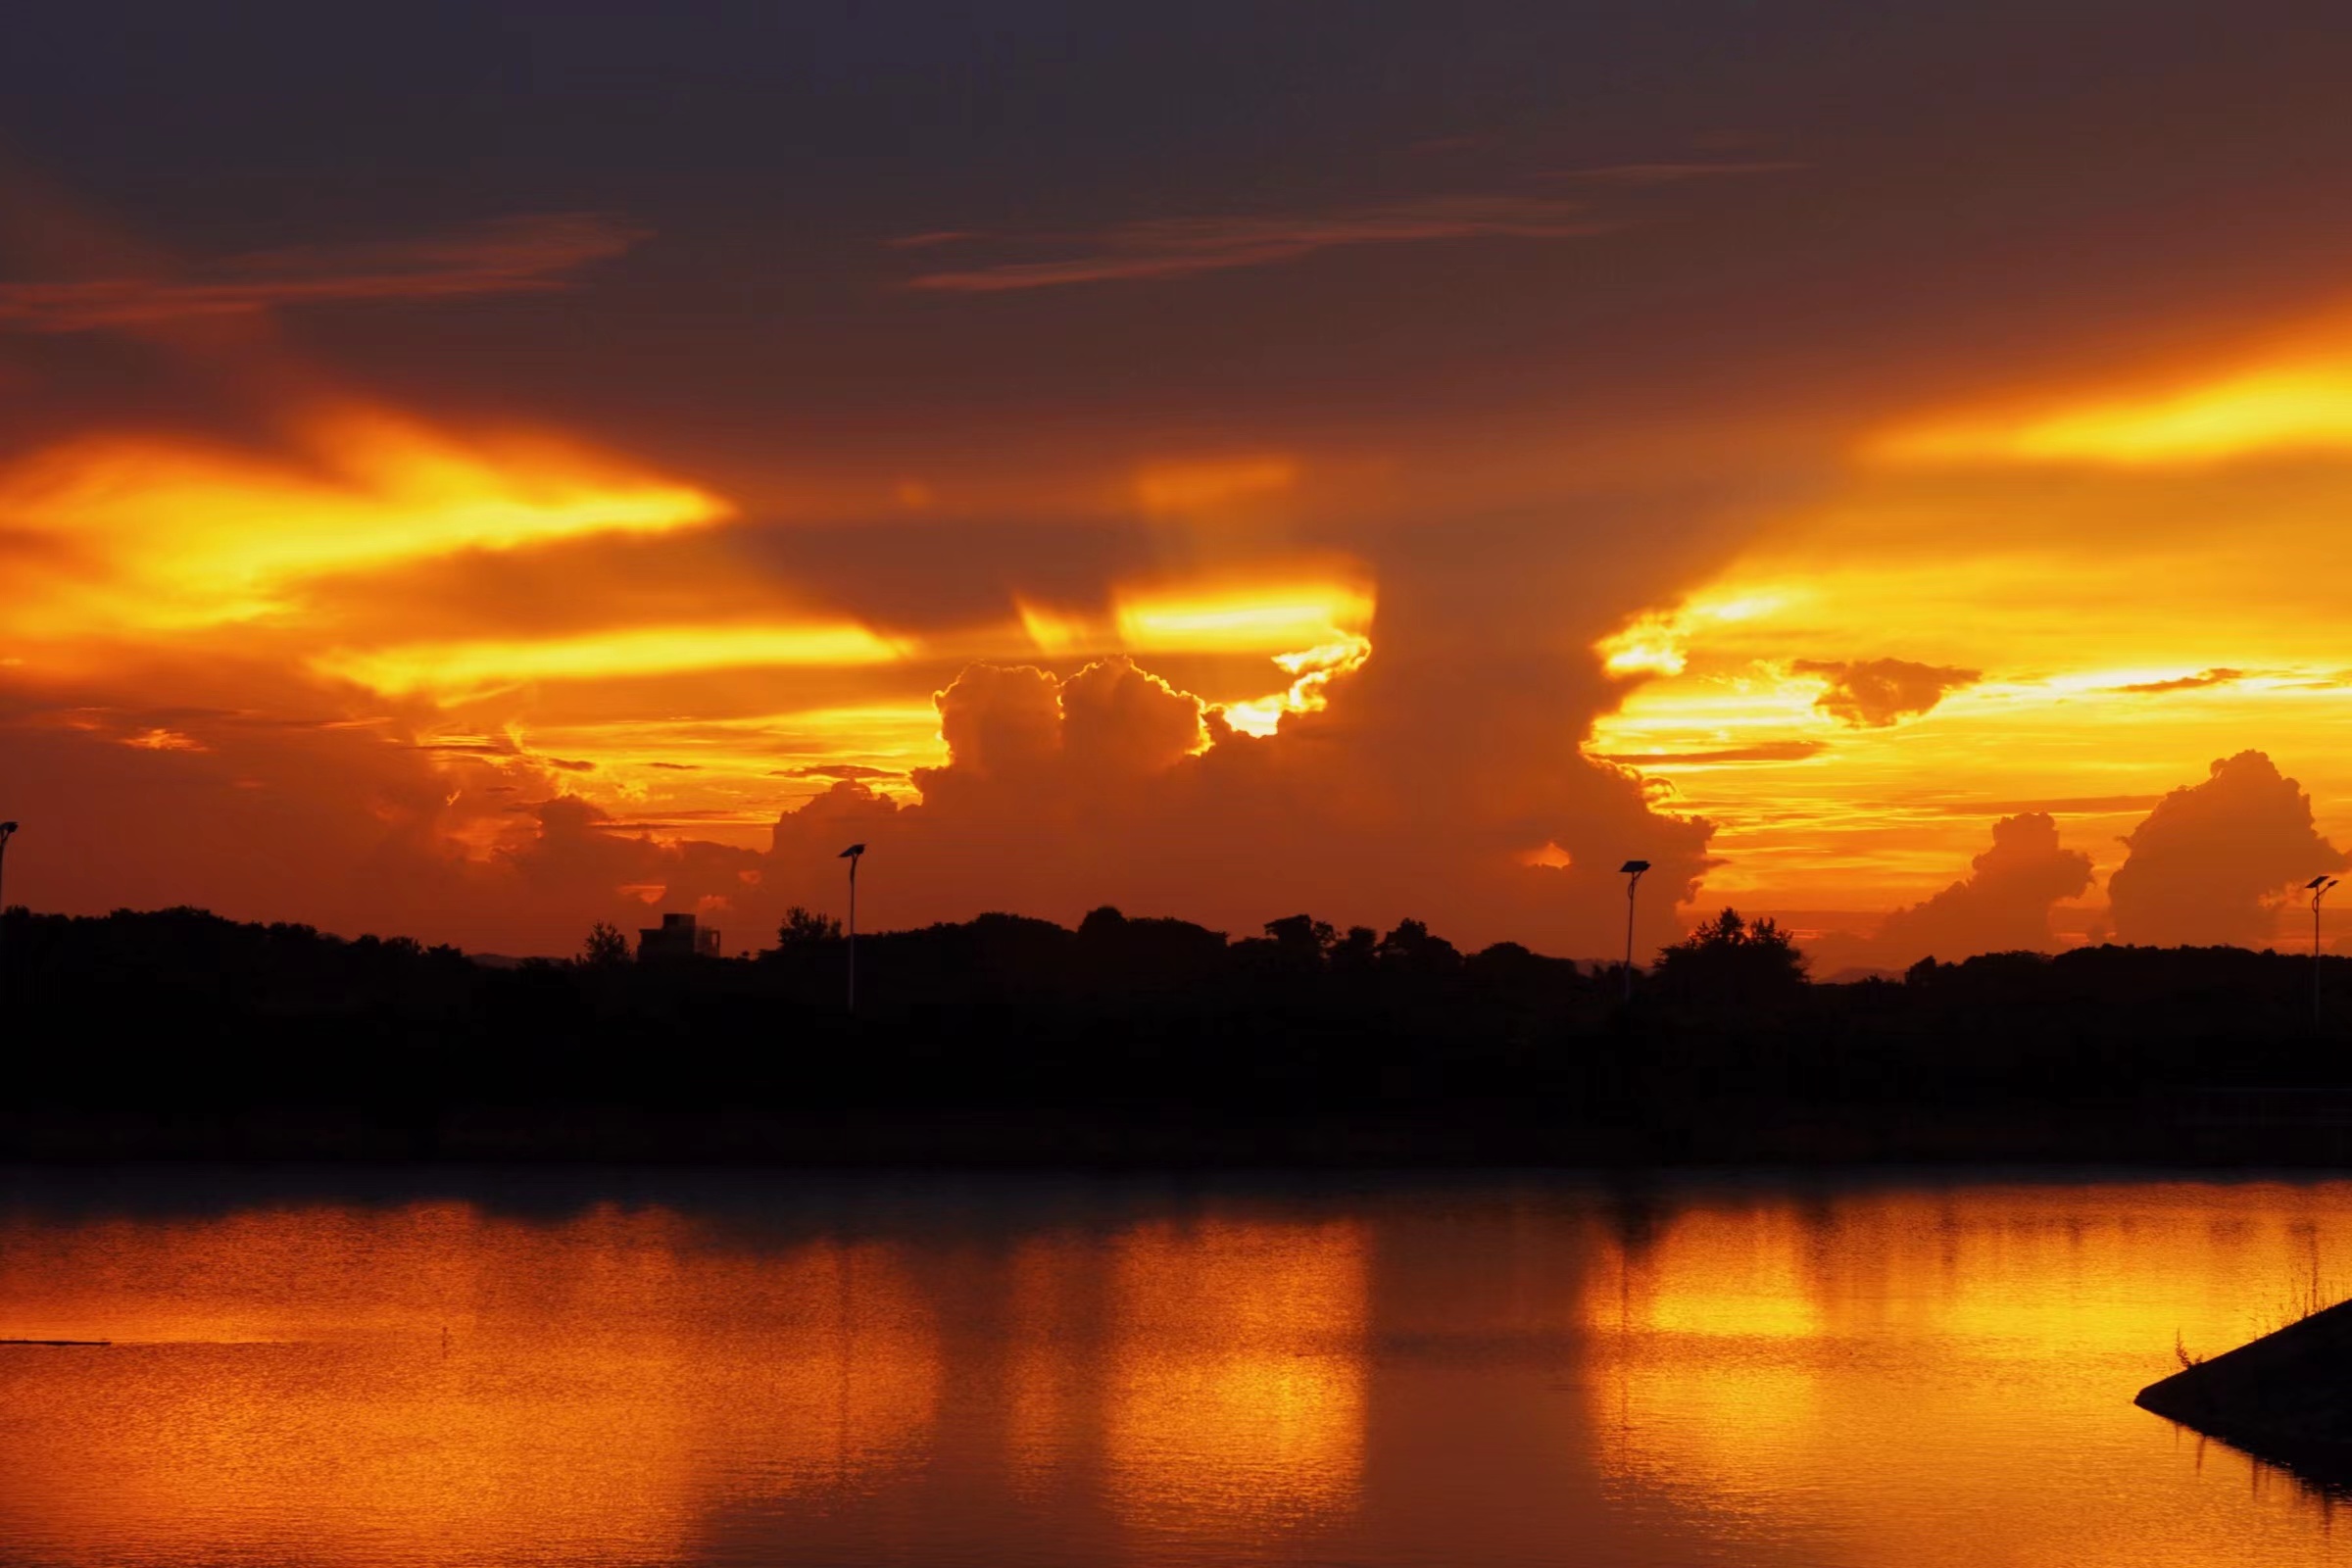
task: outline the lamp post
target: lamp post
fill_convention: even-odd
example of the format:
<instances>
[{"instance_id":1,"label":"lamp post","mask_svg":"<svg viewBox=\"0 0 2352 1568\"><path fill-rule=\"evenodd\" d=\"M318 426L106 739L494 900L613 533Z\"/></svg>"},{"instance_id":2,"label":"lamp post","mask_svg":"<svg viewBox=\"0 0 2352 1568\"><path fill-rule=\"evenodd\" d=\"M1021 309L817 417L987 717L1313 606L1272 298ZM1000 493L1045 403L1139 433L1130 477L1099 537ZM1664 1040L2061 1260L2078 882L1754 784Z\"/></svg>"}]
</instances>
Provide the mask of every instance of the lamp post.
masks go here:
<instances>
[{"instance_id":1,"label":"lamp post","mask_svg":"<svg viewBox=\"0 0 2352 1568\"><path fill-rule=\"evenodd\" d=\"M1628 914L1623 985L1624 1000L1630 1004L1633 991L1633 956L1636 891L1642 875L1650 868L1650 862L1641 859L1630 859L1621 866L1621 873L1628 875Z\"/></svg>"},{"instance_id":2,"label":"lamp post","mask_svg":"<svg viewBox=\"0 0 2352 1568\"><path fill-rule=\"evenodd\" d=\"M867 847L862 842L847 847L837 858L849 859L848 974L848 1010L854 1015L856 1004L856 974L855 963L857 876L859 860Z\"/></svg>"},{"instance_id":3,"label":"lamp post","mask_svg":"<svg viewBox=\"0 0 2352 1568\"><path fill-rule=\"evenodd\" d=\"M2321 1002L2321 906L2326 893L2337 885L2337 879L2323 875L2314 877L2306 886L2311 895L2311 906L2314 919L2312 999L2313 1020L2315 1032L2321 1027L2322 1016Z\"/></svg>"}]
</instances>

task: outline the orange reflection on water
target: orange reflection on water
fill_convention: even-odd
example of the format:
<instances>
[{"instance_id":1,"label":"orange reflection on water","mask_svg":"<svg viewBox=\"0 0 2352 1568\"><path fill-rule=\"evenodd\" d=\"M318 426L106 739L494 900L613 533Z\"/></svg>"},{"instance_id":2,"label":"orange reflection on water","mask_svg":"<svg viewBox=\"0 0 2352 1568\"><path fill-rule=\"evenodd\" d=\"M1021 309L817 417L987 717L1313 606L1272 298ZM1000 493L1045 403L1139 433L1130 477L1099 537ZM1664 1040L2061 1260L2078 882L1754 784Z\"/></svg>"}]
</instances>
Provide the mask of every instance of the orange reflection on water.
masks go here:
<instances>
[{"instance_id":1,"label":"orange reflection on water","mask_svg":"<svg viewBox=\"0 0 2352 1568\"><path fill-rule=\"evenodd\" d=\"M676 1213L600 1208L549 1226L494 1218L460 1203L392 1209L296 1208L203 1221L94 1226L69 1241L9 1234L0 1337L107 1335L119 1343L106 1352L25 1351L11 1360L0 1431L0 1539L41 1544L47 1560L96 1561L134 1542L170 1560L373 1562L468 1561L639 1562L679 1559L713 1503L859 1487L924 1453L941 1378L934 1318L888 1249L817 1241L763 1255L727 1250Z\"/></svg>"},{"instance_id":2,"label":"orange reflection on water","mask_svg":"<svg viewBox=\"0 0 2352 1568\"><path fill-rule=\"evenodd\" d=\"M1755 1544L1797 1538L1817 1563L2196 1567L2307 1560L2315 1542L2296 1509L2220 1510L2203 1489L2184 1494L2179 1453L2198 1441L2130 1406L2132 1392L2173 1370L2176 1334L2194 1350L2219 1351L2277 1325L2312 1276L2335 1280L2352 1252L2352 1217L2343 1192L2147 1185L1856 1193L1812 1202L1730 1195L1685 1208L1654 1234L1612 1239L1583 1281L1583 1315L1596 1350L1589 1401L1603 1483L1618 1494L1672 1497L1706 1533ZM2217 1444L2197 1460L2259 1490L2292 1491L2289 1483Z\"/></svg>"},{"instance_id":3,"label":"orange reflection on water","mask_svg":"<svg viewBox=\"0 0 2352 1568\"><path fill-rule=\"evenodd\" d=\"M1129 1188L954 1189L750 1177L680 1184L688 1208L594 1205L518 1218L463 1201L261 1203L204 1217L52 1217L0 1206L0 1337L112 1337L111 1349L0 1348L0 1561L75 1568L623 1564L683 1568L1023 1562L1048 1568L1611 1563L1627 1568L2314 1568L2342 1558L2324 1508L2287 1478L2133 1408L2131 1393L2173 1367L2174 1339L2208 1353L2269 1327L2310 1284L2352 1286L2352 1184L1670 1182L1600 1192L1571 1181L1168 1197Z\"/></svg>"},{"instance_id":4,"label":"orange reflection on water","mask_svg":"<svg viewBox=\"0 0 2352 1568\"><path fill-rule=\"evenodd\" d=\"M1190 1226L1146 1224L1117 1241L1110 1289L1112 1327L1103 1442L1114 1503L1132 1524L1154 1530L1249 1525L1276 1527L1353 1506L1362 1482L1369 1289L1367 1232L1357 1223L1292 1224L1249 1221L1205 1221Z\"/></svg>"},{"instance_id":5,"label":"orange reflection on water","mask_svg":"<svg viewBox=\"0 0 2352 1568\"><path fill-rule=\"evenodd\" d=\"M1004 1432L1007 1463L1015 1488L1032 1496L1045 1496L1085 1452L1100 1400L1097 1305L1102 1276L1102 1253L1073 1238L1058 1236L1026 1241L1007 1264L1008 1341L1005 1350Z\"/></svg>"}]
</instances>

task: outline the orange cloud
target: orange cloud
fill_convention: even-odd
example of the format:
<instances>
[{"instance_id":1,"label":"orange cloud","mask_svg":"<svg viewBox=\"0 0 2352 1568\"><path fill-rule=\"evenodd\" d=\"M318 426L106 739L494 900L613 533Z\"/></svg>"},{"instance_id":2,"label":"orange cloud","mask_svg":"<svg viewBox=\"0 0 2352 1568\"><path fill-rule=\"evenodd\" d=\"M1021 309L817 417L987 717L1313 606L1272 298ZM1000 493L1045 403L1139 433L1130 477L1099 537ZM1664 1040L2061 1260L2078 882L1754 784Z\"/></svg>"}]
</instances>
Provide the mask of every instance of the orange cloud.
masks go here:
<instances>
[{"instance_id":1,"label":"orange cloud","mask_svg":"<svg viewBox=\"0 0 2352 1568\"><path fill-rule=\"evenodd\" d=\"M1921 904L1888 914L1873 947L1879 962L1900 965L1931 956L1951 957L1984 952L2050 951L2055 945L2049 918L2053 904L2082 895L2091 886L2092 862L2089 855L2061 848L2056 820L2044 811L2004 817L1992 825L1992 847L1973 859L1971 874Z\"/></svg>"},{"instance_id":2,"label":"orange cloud","mask_svg":"<svg viewBox=\"0 0 2352 1568\"><path fill-rule=\"evenodd\" d=\"M2187 690L2196 690L2234 684L2244 679L2247 672L2236 668L2215 667L2184 676L2123 684L2110 688L2120 693L2149 695Z\"/></svg>"},{"instance_id":3,"label":"orange cloud","mask_svg":"<svg viewBox=\"0 0 2352 1568\"><path fill-rule=\"evenodd\" d=\"M1825 684L1815 706L1840 722L1860 727L1885 728L1904 717L1921 715L1933 710L1948 692L1978 683L1983 677L1980 670L1946 666L1936 666L1895 659L1858 662L1794 661L1789 667L1794 674L1819 677Z\"/></svg>"},{"instance_id":4,"label":"orange cloud","mask_svg":"<svg viewBox=\"0 0 2352 1568\"><path fill-rule=\"evenodd\" d=\"M1151 465L1138 473L1134 487L1136 499L1146 512L1157 514L1181 514L1284 493L1297 484L1298 465L1285 457L1262 456Z\"/></svg>"},{"instance_id":5,"label":"orange cloud","mask_svg":"<svg viewBox=\"0 0 2352 1568\"><path fill-rule=\"evenodd\" d=\"M1205 705L1120 656L1088 665L1064 682L1036 667L970 666L935 698L950 760L945 768L916 770L915 781L926 790L969 778L1038 788L1050 777L1087 782L1164 770L1206 745Z\"/></svg>"},{"instance_id":6,"label":"orange cloud","mask_svg":"<svg viewBox=\"0 0 2352 1568\"><path fill-rule=\"evenodd\" d=\"M37 332L64 333L188 319L254 315L277 307L318 304L430 300L561 289L581 267L621 254L647 235L595 213L510 217L448 235L355 244L295 247L237 256L173 276L123 276L71 281L0 283L0 324Z\"/></svg>"},{"instance_id":7,"label":"orange cloud","mask_svg":"<svg viewBox=\"0 0 2352 1568\"><path fill-rule=\"evenodd\" d=\"M2274 930L2273 910L2311 876L2344 869L2347 857L2315 830L2310 798L2262 752L2248 751L2212 762L2207 781L2169 793L2125 841L2130 853L2108 884L2117 935L2126 942L2156 945L2266 945Z\"/></svg>"}]
</instances>

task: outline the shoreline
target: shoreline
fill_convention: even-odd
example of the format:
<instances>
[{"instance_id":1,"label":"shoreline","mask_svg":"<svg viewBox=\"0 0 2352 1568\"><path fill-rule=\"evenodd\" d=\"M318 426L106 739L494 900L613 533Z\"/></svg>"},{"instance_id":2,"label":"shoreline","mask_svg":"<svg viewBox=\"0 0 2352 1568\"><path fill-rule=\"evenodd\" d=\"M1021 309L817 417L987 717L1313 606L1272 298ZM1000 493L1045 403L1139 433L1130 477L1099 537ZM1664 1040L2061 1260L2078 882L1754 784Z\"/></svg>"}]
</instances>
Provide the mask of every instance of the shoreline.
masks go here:
<instances>
[{"instance_id":1,"label":"shoreline","mask_svg":"<svg viewBox=\"0 0 2352 1568\"><path fill-rule=\"evenodd\" d=\"M2352 1169L2352 1127L2334 1117L2216 1122L2182 1117L2174 1103L2131 1107L2036 1107L2034 1114L1924 1115L1909 1107L1866 1114L1818 1108L1714 1106L1662 1125L1613 1126L1541 1117L1542 1106L1246 1118L1188 1115L1173 1107L908 1109L795 1112L768 1109L580 1106L40 1108L0 1109L0 1162L31 1167L137 1163L501 1165L1082 1171L1298 1169L1539 1169L2118 1166L2209 1169Z\"/></svg>"}]
</instances>

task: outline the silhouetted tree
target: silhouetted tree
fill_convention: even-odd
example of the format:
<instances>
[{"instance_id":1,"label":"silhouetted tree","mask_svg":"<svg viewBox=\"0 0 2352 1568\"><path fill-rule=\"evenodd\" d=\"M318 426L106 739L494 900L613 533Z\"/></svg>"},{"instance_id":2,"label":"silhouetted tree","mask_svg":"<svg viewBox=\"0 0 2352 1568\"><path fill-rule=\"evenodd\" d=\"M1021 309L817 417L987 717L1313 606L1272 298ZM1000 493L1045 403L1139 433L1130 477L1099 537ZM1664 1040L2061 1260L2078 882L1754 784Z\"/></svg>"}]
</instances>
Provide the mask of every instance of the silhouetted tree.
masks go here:
<instances>
[{"instance_id":1,"label":"silhouetted tree","mask_svg":"<svg viewBox=\"0 0 2352 1568\"><path fill-rule=\"evenodd\" d=\"M604 969L627 963L630 957L629 944L622 931L609 922L598 921L592 927L583 945L578 961L585 967Z\"/></svg>"},{"instance_id":2,"label":"silhouetted tree","mask_svg":"<svg viewBox=\"0 0 2352 1568\"><path fill-rule=\"evenodd\" d=\"M779 949L785 950L840 940L844 933L842 921L795 904L787 908L778 929L777 945Z\"/></svg>"},{"instance_id":3,"label":"silhouetted tree","mask_svg":"<svg viewBox=\"0 0 2352 1568\"><path fill-rule=\"evenodd\" d=\"M1354 925L1329 946L1328 962L1335 971L1359 973L1370 968L1375 961L1379 941L1378 934L1372 927Z\"/></svg>"},{"instance_id":4,"label":"silhouetted tree","mask_svg":"<svg viewBox=\"0 0 2352 1568\"><path fill-rule=\"evenodd\" d=\"M1728 906L1713 920L1700 925L1686 940L1661 950L1652 982L1668 995L1685 1001L1749 1004L1790 997L1805 985L1805 959L1791 937L1768 917L1751 923Z\"/></svg>"},{"instance_id":5,"label":"silhouetted tree","mask_svg":"<svg viewBox=\"0 0 2352 1568\"><path fill-rule=\"evenodd\" d=\"M1308 973L1322 970L1327 954L1336 941L1336 932L1330 923L1315 920L1307 914L1301 913L1265 922L1263 943L1252 942L1236 946L1265 949L1264 966L1280 972Z\"/></svg>"},{"instance_id":6,"label":"silhouetted tree","mask_svg":"<svg viewBox=\"0 0 2352 1568\"><path fill-rule=\"evenodd\" d=\"M582 1151L576 1108L596 1107L620 1154L710 1152L722 1126L744 1151L802 1158L824 1127L884 1127L903 1108L928 1141L942 1125L985 1129L1024 1157L1122 1158L1129 1139L1204 1137L1197 1150L1354 1158L1347 1130L1359 1115L1393 1154L1402 1106L1428 1107L1434 1151L1676 1158L1976 1152L1998 1157L2246 1158L2352 1159L2352 1005L2311 1027L2309 957L2229 948L1993 954L1914 966L1902 980L1806 986L1786 932L1727 911L1661 956L1653 988L1691 1000L1625 1012L1615 981L1504 942L1466 957L1416 922L1334 938L1321 972L1283 968L1283 946L1321 947L1318 922L1286 920L1244 942L1188 922L1095 911L1078 931L1005 914L872 935L858 958L875 982L851 1034L830 920L808 915L809 940L760 962L593 967L579 959L489 960L395 938L339 939L299 925L242 925L186 908L97 916L10 915L12 1078L0 1114L0 1159L32 1150L380 1156L387 1148L452 1157L477 1126L497 1128L489 1149ZM2352 996L2352 958L2327 956L2330 996ZM773 1051L778 1029L806 1049Z\"/></svg>"},{"instance_id":7,"label":"silhouetted tree","mask_svg":"<svg viewBox=\"0 0 2352 1568\"><path fill-rule=\"evenodd\" d=\"M1423 921L1406 918L1381 940L1374 953L1381 967L1407 973L1426 974L1449 973L1459 968L1461 961L1459 951L1448 941L1430 932Z\"/></svg>"}]
</instances>

